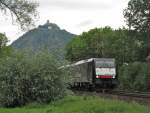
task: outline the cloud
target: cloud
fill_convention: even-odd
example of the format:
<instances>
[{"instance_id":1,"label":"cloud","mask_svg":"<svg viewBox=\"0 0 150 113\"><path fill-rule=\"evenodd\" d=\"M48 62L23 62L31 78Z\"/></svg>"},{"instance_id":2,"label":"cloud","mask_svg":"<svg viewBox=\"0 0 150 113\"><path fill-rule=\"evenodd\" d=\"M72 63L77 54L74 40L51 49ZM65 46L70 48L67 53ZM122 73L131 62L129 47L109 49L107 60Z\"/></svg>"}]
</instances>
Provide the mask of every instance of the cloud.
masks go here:
<instances>
[{"instance_id":1,"label":"cloud","mask_svg":"<svg viewBox=\"0 0 150 113\"><path fill-rule=\"evenodd\" d=\"M63 9L74 10L104 10L109 9L113 7L109 2L104 2L96 0L81 0L83 1L79 0L43 0L41 1L39 0L41 8L42 7L57 8Z\"/></svg>"},{"instance_id":2,"label":"cloud","mask_svg":"<svg viewBox=\"0 0 150 113\"><path fill-rule=\"evenodd\" d=\"M66 29L66 30L75 34L79 34L83 32L83 31L87 31L92 28L97 27L102 27L108 25L114 28L117 28L125 24L124 21L123 15L122 13L124 8L127 7L127 4L129 0L32 0L39 2L39 8L38 6L39 15L40 17L38 23L37 21L35 22L37 26L42 24L46 22L47 18L48 19L52 22L58 24L61 28ZM11 41L12 41L19 37L22 33L18 27L19 26L16 26L12 25L12 23L10 15L8 15L5 19L3 14L2 16L0 12L0 23L1 27L0 28L0 32L4 33L4 31Z\"/></svg>"},{"instance_id":3,"label":"cloud","mask_svg":"<svg viewBox=\"0 0 150 113\"><path fill-rule=\"evenodd\" d=\"M85 20L87 21L83 21L76 26L79 27L85 27L90 25L94 23L93 22L92 20Z\"/></svg>"}]
</instances>

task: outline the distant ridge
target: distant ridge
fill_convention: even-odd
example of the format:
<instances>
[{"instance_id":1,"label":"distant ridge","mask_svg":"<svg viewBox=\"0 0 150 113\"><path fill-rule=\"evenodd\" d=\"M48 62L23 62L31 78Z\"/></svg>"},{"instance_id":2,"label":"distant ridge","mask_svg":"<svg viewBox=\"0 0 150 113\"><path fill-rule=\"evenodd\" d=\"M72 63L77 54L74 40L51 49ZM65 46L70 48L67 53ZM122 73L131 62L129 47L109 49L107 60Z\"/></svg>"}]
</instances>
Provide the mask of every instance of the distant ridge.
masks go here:
<instances>
[{"instance_id":1,"label":"distant ridge","mask_svg":"<svg viewBox=\"0 0 150 113\"><path fill-rule=\"evenodd\" d=\"M76 35L69 32L63 29L59 29L61 28L57 25L48 21L43 25L39 25L38 28L33 29L26 33L11 44L12 47L18 50L23 50L21 49L36 51L34 52L41 50L46 49L50 51L51 52L58 50L63 50L67 43Z\"/></svg>"}]
</instances>

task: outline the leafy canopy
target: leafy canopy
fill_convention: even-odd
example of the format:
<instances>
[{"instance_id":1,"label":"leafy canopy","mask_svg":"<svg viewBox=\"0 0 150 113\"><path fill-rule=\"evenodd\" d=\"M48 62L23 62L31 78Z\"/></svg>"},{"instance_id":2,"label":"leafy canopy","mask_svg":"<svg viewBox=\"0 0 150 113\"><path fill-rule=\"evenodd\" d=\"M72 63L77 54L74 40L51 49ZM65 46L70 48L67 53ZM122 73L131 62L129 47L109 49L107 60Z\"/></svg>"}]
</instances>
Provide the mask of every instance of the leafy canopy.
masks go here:
<instances>
[{"instance_id":1,"label":"leafy canopy","mask_svg":"<svg viewBox=\"0 0 150 113\"><path fill-rule=\"evenodd\" d=\"M127 24L130 27L128 28L133 28L134 30L138 32L138 35L137 33L135 34L138 39L143 42L143 47L140 51L141 57L141 59L145 60L150 54L150 37L149 39L150 33L150 0L130 0L128 4L128 6L124 11L124 16L126 20Z\"/></svg>"},{"instance_id":2,"label":"leafy canopy","mask_svg":"<svg viewBox=\"0 0 150 113\"><path fill-rule=\"evenodd\" d=\"M5 34L0 33L0 49L4 47L5 45L6 47L6 43L8 42L6 35L5 37Z\"/></svg>"},{"instance_id":3,"label":"leafy canopy","mask_svg":"<svg viewBox=\"0 0 150 113\"><path fill-rule=\"evenodd\" d=\"M5 56L9 54L10 54L11 50L12 51L10 47L8 46L7 45L8 40L5 34L0 33L0 58Z\"/></svg>"},{"instance_id":4,"label":"leafy canopy","mask_svg":"<svg viewBox=\"0 0 150 113\"><path fill-rule=\"evenodd\" d=\"M121 64L124 62L129 62L133 61L137 59L137 48L140 48L140 42L133 37L131 36L129 36L129 32L125 29L113 30L113 29L109 27L104 27L106 28L96 28L82 34L76 37L67 45L66 50L67 50L66 54L66 58L71 61L75 61L93 57L97 57L102 58L102 57L109 58L116 58L116 59L120 65Z\"/></svg>"},{"instance_id":5,"label":"leafy canopy","mask_svg":"<svg viewBox=\"0 0 150 113\"><path fill-rule=\"evenodd\" d=\"M135 28L135 30L143 32L149 32L150 30L150 0L130 0L128 4L128 6L124 11L124 16L129 27L131 28L131 27Z\"/></svg>"}]
</instances>

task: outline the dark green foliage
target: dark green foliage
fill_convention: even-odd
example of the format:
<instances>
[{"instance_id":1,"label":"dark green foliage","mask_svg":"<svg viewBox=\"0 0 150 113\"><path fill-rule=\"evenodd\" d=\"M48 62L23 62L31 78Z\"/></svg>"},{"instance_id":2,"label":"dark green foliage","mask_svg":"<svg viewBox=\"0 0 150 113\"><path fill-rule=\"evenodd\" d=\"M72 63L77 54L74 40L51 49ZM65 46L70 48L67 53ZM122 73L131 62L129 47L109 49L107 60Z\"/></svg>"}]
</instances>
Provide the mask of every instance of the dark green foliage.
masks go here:
<instances>
[{"instance_id":1,"label":"dark green foliage","mask_svg":"<svg viewBox=\"0 0 150 113\"><path fill-rule=\"evenodd\" d=\"M142 49L139 50L140 54L140 61L145 61L145 60L148 56L150 52L150 37L149 39L150 33L150 0L130 0L128 4L128 6L124 11L124 16L126 20L127 24L131 30L133 27L133 29L138 32L134 34L137 38L139 40L143 43L143 45Z\"/></svg>"},{"instance_id":2,"label":"dark green foliage","mask_svg":"<svg viewBox=\"0 0 150 113\"><path fill-rule=\"evenodd\" d=\"M47 22L47 23L43 25L38 27L38 28L31 30L23 35L23 36L18 39L12 43L12 47L18 50L24 50L24 49L33 51L34 53L40 51L45 50L45 49L56 55L63 56L64 52L64 48L65 46L75 35L72 34L64 30L62 30L55 24L54 24Z\"/></svg>"},{"instance_id":3,"label":"dark green foliage","mask_svg":"<svg viewBox=\"0 0 150 113\"><path fill-rule=\"evenodd\" d=\"M125 29L113 30L113 29L109 27L104 27L106 28L97 28L93 29L88 32L84 33L79 36L75 37L67 46L66 48L67 52L66 54L66 58L71 61L75 61L79 60L93 57L97 57L102 58L102 57L107 58L116 58L116 60L120 65L125 62L129 62L136 61L138 57L136 54L138 52L136 51L139 47L140 49L140 42L133 37L130 36L131 33L129 32Z\"/></svg>"},{"instance_id":4,"label":"dark green foliage","mask_svg":"<svg viewBox=\"0 0 150 113\"><path fill-rule=\"evenodd\" d=\"M145 63L137 62L133 62L135 63L125 64L120 68L119 75L120 87L127 90L127 89L131 90L135 90L148 91L150 90L150 80L149 82L150 78L150 63Z\"/></svg>"},{"instance_id":5,"label":"dark green foliage","mask_svg":"<svg viewBox=\"0 0 150 113\"><path fill-rule=\"evenodd\" d=\"M5 34L0 33L0 58L5 57L11 53L12 51L11 47L7 46L8 39L7 38Z\"/></svg>"},{"instance_id":6,"label":"dark green foliage","mask_svg":"<svg viewBox=\"0 0 150 113\"><path fill-rule=\"evenodd\" d=\"M60 98L64 96L65 92L64 78L65 76L63 71L58 69L59 65L57 61L48 54L46 53L40 53L33 56L25 54L14 54L10 56L0 60L0 104L1 106L10 107L20 106L30 102L46 103Z\"/></svg>"},{"instance_id":7,"label":"dark green foliage","mask_svg":"<svg viewBox=\"0 0 150 113\"><path fill-rule=\"evenodd\" d=\"M149 72L150 67L150 63L148 62L150 58L150 37L150 0L130 0L128 4L128 6L124 11L124 16L126 20L127 24L129 28L129 32L131 32L131 28L133 32L134 29L134 33L132 35L130 34L130 36L135 37L136 41L138 41L139 48L135 48L137 59L138 62L134 62L127 64L129 65L124 65L120 68L119 79L120 77L121 88L127 89L138 90L146 90L150 91L150 81L149 83L150 75L150 70Z\"/></svg>"},{"instance_id":8,"label":"dark green foliage","mask_svg":"<svg viewBox=\"0 0 150 113\"><path fill-rule=\"evenodd\" d=\"M6 38L5 34L0 33L0 49L2 49L2 47L6 46L6 44L8 41L7 36Z\"/></svg>"},{"instance_id":9,"label":"dark green foliage","mask_svg":"<svg viewBox=\"0 0 150 113\"><path fill-rule=\"evenodd\" d=\"M144 32L145 33L150 31L150 0L130 0L128 4L128 6L124 11L124 16L126 19L127 23L130 28L132 27L136 29L135 30L142 32Z\"/></svg>"}]
</instances>

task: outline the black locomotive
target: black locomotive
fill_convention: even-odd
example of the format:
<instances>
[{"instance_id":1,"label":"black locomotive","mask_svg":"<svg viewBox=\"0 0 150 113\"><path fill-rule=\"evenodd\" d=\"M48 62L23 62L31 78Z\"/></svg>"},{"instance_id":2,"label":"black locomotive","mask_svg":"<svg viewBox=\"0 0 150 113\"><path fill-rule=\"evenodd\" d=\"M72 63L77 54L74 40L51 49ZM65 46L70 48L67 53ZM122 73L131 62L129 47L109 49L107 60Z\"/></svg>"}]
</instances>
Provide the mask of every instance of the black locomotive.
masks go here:
<instances>
[{"instance_id":1,"label":"black locomotive","mask_svg":"<svg viewBox=\"0 0 150 113\"><path fill-rule=\"evenodd\" d=\"M83 60L79 61L70 65L64 66L66 69L66 67L71 69L71 74L72 76L69 84L70 84L71 87L76 88L100 88L111 89L117 86L118 81L117 80L116 68L115 59L111 58L89 58L91 59Z\"/></svg>"}]
</instances>

